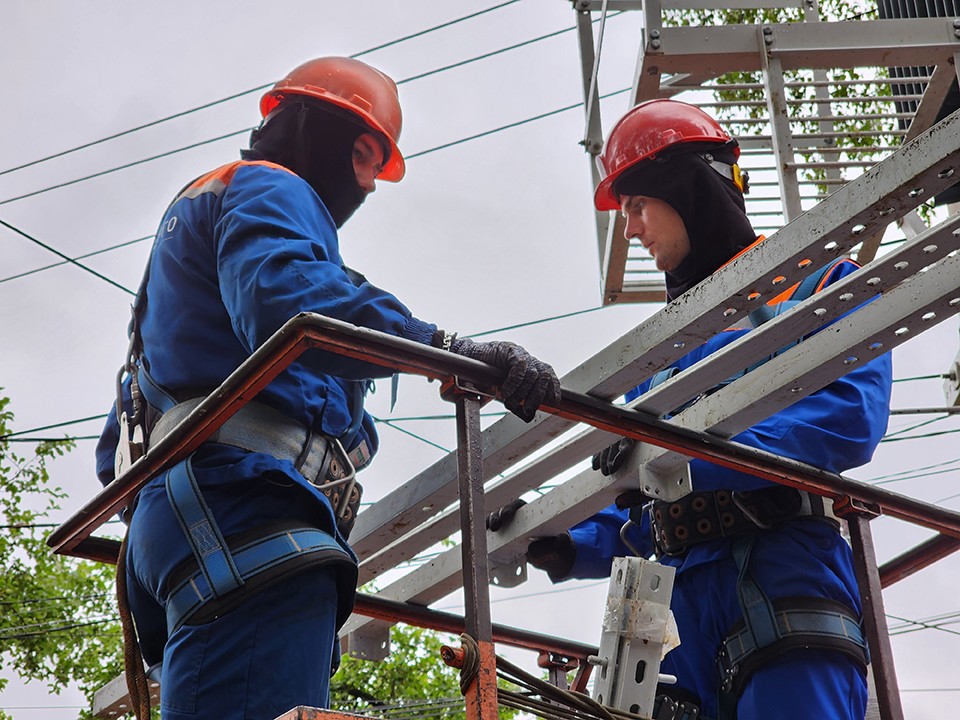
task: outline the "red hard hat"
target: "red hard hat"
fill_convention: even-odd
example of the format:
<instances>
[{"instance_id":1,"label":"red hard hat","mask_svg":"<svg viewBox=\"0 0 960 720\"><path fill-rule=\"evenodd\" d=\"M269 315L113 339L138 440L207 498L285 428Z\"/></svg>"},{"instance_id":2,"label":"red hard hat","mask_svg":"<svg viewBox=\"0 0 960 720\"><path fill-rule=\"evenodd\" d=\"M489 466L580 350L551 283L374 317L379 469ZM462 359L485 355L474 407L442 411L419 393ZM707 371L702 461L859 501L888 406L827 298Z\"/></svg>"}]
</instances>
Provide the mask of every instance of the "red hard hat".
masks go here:
<instances>
[{"instance_id":1,"label":"red hard hat","mask_svg":"<svg viewBox=\"0 0 960 720\"><path fill-rule=\"evenodd\" d=\"M291 95L305 95L343 108L359 116L367 127L383 136L389 144L389 156L377 178L385 181L398 182L403 178L405 171L404 159L397 145L401 130L402 118L396 82L382 72L358 60L344 57L325 57L308 61L293 70L262 97L259 110L264 118L279 105L282 100Z\"/></svg>"},{"instance_id":2,"label":"red hard hat","mask_svg":"<svg viewBox=\"0 0 960 720\"><path fill-rule=\"evenodd\" d=\"M731 136L711 117L698 108L683 102L667 99L654 99L635 106L620 119L611 132L597 161L602 179L595 192L595 205L598 210L620 210L620 199L613 189L614 183L629 169L646 160L654 158L662 151L682 143L707 143L726 144L732 140ZM739 158L739 148L734 147L734 151Z\"/></svg>"}]
</instances>

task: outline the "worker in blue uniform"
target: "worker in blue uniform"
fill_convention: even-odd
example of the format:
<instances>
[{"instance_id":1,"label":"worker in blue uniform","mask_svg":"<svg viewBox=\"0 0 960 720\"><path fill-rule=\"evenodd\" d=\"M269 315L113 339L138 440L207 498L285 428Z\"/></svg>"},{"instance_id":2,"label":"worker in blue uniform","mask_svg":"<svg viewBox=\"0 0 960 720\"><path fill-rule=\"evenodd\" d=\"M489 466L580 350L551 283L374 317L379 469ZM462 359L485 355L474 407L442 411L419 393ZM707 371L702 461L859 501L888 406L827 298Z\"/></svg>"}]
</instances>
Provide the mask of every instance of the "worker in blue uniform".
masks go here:
<instances>
[{"instance_id":1,"label":"worker in blue uniform","mask_svg":"<svg viewBox=\"0 0 960 720\"><path fill-rule=\"evenodd\" d=\"M558 536L536 539L528 548L528 562L547 571L551 579L608 577L614 556L654 556L677 569L672 605L682 644L667 654L661 670L678 678L678 685L661 689L672 698L660 700L657 718L691 717L695 707L701 718L863 720L866 702L865 645L859 625L861 608L850 549L830 511L829 501L701 460L690 461L693 493L674 503L634 498L635 508L610 507ZM596 208L623 212L626 238L640 240L665 276L668 300L674 300L759 241L745 213L738 145L711 117L692 105L670 100L653 100L633 108L614 127L599 159L605 176L595 192ZM734 441L838 473L868 462L885 431L889 410L891 359L885 355L857 366L844 376L734 437ZM625 396L634 399L666 377L721 349L750 330L745 328L722 332ZM782 302L794 302L856 270L857 264L843 258L771 301L770 313ZM634 442L623 438L594 457L593 468L608 475L620 468L633 450Z\"/></svg>"},{"instance_id":2,"label":"worker in blue uniform","mask_svg":"<svg viewBox=\"0 0 960 720\"><path fill-rule=\"evenodd\" d=\"M377 434L362 402L373 378L390 376L390 369L312 348L291 364L188 459L148 483L126 514L129 522L123 577L144 660L161 683L162 718L271 719L298 705L326 707L337 630L351 612L357 576L356 559L346 540L361 496L353 476L377 453ZM541 404L559 402L559 383L552 369L510 342L475 343L417 318L398 299L343 264L336 232L374 189L376 180L398 182L404 175L404 159L397 145L402 124L396 84L385 74L357 60L327 56L301 64L263 96L260 107L263 118L242 158L187 183L164 213L135 304L130 330L130 353L119 382L118 400L97 447L98 476L107 485L147 448L154 445L292 316L308 311L478 359L503 369L500 397L508 409L529 422Z\"/></svg>"}]
</instances>

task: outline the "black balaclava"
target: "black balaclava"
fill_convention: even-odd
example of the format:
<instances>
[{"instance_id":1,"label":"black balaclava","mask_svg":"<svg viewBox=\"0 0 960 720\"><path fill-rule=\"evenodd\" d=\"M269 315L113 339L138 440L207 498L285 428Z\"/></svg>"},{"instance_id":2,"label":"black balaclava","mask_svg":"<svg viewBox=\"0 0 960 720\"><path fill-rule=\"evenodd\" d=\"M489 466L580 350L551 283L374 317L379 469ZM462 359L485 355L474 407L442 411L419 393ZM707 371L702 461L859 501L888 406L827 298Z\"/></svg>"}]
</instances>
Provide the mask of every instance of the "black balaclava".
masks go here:
<instances>
[{"instance_id":1,"label":"black balaclava","mask_svg":"<svg viewBox=\"0 0 960 720\"><path fill-rule=\"evenodd\" d=\"M251 148L242 152L243 158L249 160L266 160L286 167L308 182L317 193L330 213L337 228L341 227L364 201L366 194L358 183L353 165L353 148L355 140L362 134L372 131L348 111L301 96L292 96L281 103L251 135Z\"/></svg>"},{"instance_id":2,"label":"black balaclava","mask_svg":"<svg viewBox=\"0 0 960 720\"><path fill-rule=\"evenodd\" d=\"M638 195L664 200L680 215L690 240L691 251L673 271L665 273L668 302L676 298L712 274L740 251L755 241L757 237L746 216L743 195L734 184L709 165L709 159L732 165L735 161L733 146L688 146L682 151L663 155L653 160L643 162L615 182L613 190L619 195Z\"/></svg>"}]
</instances>

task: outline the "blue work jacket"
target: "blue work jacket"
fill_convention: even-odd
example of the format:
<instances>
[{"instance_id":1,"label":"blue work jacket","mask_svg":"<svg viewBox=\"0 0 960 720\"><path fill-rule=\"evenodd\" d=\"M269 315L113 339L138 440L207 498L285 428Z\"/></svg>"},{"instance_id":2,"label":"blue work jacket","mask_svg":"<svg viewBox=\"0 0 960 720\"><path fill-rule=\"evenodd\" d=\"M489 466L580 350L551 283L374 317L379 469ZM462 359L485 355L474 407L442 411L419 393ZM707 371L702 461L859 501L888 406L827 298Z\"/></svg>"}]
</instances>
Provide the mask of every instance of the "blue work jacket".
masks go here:
<instances>
[{"instance_id":1,"label":"blue work jacket","mask_svg":"<svg viewBox=\"0 0 960 720\"><path fill-rule=\"evenodd\" d=\"M328 210L308 183L286 168L264 161L237 161L216 169L187 185L167 209L157 234L138 304L144 363L152 379L179 400L208 394L290 318L301 312L312 312L429 345L436 326L417 319L397 298L344 267L339 250L337 230ZM363 396L372 378L390 376L391 369L311 348L272 381L256 398L316 432L343 439L348 451L364 442L371 458L379 445L372 418L363 410ZM291 463L225 446L201 449L198 457L208 459L215 452L221 482L278 472L285 473L326 502L294 469ZM105 485L113 479L113 458L118 436L116 414L112 409L97 451L98 476Z\"/></svg>"},{"instance_id":2,"label":"blue work jacket","mask_svg":"<svg viewBox=\"0 0 960 720\"><path fill-rule=\"evenodd\" d=\"M888 353L860 365L828 385L733 437L733 441L837 473L868 463L887 428L892 378L892 362ZM611 505L570 530L576 549L576 558L568 577L593 578L609 576L613 557L635 555L621 540L619 533L629 513ZM737 491L753 490L775 485L770 481L698 459L691 459L690 468L694 491L732 490ZM743 336L750 329L731 329L718 334L677 361L674 366L682 371ZM663 557L661 561L681 568L694 566L727 552L724 540L694 545L682 558ZM644 512L641 524L631 527L627 538L646 556L653 555L654 548L650 532L648 514ZM823 278L817 291L858 270L859 266L851 260L841 260L834 264ZM626 394L627 401L637 398L650 388L649 380Z\"/></svg>"}]
</instances>

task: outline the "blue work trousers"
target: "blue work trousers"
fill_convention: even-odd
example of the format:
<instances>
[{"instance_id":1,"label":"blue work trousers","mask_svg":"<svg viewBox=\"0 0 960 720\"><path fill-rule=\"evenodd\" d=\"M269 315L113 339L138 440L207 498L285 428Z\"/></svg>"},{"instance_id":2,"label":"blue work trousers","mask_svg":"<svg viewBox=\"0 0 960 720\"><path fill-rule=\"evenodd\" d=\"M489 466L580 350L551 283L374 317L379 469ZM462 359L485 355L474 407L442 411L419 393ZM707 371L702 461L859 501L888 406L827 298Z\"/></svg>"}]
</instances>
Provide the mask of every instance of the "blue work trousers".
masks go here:
<instances>
[{"instance_id":1,"label":"blue work trousers","mask_svg":"<svg viewBox=\"0 0 960 720\"><path fill-rule=\"evenodd\" d=\"M169 504L161 478L141 491L129 532L127 562L127 594L146 661L154 666L162 659L161 684L161 711L163 720L271 720L297 705L327 707L336 626L337 584L333 566L311 566L273 586L249 594L240 604L205 624L181 626L168 638L163 604L169 577L176 567L192 554ZM201 468L197 473L207 500L225 536L275 519L290 518L315 526L316 506L298 487L285 486L260 478L215 486L216 474Z\"/></svg>"},{"instance_id":2,"label":"blue work trousers","mask_svg":"<svg viewBox=\"0 0 960 720\"><path fill-rule=\"evenodd\" d=\"M719 648L741 616L737 595L738 567L726 549L732 541L712 543L709 560L689 558L678 569L671 603L682 644L667 654L661 666L661 672L678 676L678 686L700 698L703 716L718 718L717 693L720 681L717 660ZM760 667L748 681L737 705L737 720L863 720L867 696L866 679L862 668L850 657L834 650L796 649ZM786 597L820 597L838 601L858 612L860 607L849 547L835 530L823 521L797 521L778 529L757 533L748 565L758 585L772 599Z\"/></svg>"}]
</instances>

